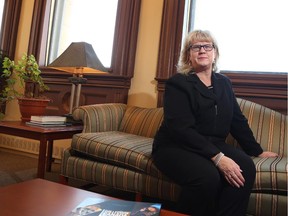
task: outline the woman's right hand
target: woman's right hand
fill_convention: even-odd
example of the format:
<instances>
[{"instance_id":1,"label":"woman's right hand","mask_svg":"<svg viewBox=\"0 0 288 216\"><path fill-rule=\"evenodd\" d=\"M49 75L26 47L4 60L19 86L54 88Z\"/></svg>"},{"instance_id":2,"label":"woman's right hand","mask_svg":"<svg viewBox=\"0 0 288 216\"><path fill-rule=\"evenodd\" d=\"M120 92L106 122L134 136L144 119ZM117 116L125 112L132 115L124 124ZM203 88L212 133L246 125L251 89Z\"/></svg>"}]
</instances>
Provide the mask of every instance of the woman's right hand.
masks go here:
<instances>
[{"instance_id":1,"label":"woman's right hand","mask_svg":"<svg viewBox=\"0 0 288 216\"><path fill-rule=\"evenodd\" d=\"M219 161L218 166L217 166L228 182L230 185L240 188L238 187L244 186L245 180L242 174L242 171L238 164L232 160L232 159L226 156L223 156L221 160Z\"/></svg>"}]
</instances>

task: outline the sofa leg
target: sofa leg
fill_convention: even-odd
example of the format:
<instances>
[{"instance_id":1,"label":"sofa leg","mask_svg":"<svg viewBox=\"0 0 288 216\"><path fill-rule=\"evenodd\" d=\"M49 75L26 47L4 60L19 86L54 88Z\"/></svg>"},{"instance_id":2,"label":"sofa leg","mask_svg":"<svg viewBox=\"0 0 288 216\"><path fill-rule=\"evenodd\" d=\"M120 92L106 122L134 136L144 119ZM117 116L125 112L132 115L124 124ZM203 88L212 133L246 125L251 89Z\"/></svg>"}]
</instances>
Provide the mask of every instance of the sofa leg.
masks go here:
<instances>
[{"instance_id":1,"label":"sofa leg","mask_svg":"<svg viewBox=\"0 0 288 216\"><path fill-rule=\"evenodd\" d=\"M136 193L135 196L135 201L140 202L142 201L142 194L138 193Z\"/></svg>"},{"instance_id":2,"label":"sofa leg","mask_svg":"<svg viewBox=\"0 0 288 216\"><path fill-rule=\"evenodd\" d=\"M60 174L59 177L59 183L66 185L68 185L68 177L66 177Z\"/></svg>"}]
</instances>

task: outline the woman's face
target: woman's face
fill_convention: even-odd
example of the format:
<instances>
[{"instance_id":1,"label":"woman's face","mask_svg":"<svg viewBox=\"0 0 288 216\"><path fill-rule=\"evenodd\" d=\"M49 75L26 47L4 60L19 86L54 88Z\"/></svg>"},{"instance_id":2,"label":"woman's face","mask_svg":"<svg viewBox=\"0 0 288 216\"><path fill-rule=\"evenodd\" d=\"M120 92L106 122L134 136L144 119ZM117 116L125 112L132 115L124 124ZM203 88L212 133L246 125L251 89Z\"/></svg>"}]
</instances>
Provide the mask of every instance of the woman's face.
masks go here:
<instances>
[{"instance_id":1,"label":"woman's face","mask_svg":"<svg viewBox=\"0 0 288 216\"><path fill-rule=\"evenodd\" d=\"M214 45L210 42L200 41L198 42L192 43L189 50L189 59L192 67L195 72L200 72L205 70L208 71L212 71L212 64L215 58L215 50Z\"/></svg>"}]
</instances>

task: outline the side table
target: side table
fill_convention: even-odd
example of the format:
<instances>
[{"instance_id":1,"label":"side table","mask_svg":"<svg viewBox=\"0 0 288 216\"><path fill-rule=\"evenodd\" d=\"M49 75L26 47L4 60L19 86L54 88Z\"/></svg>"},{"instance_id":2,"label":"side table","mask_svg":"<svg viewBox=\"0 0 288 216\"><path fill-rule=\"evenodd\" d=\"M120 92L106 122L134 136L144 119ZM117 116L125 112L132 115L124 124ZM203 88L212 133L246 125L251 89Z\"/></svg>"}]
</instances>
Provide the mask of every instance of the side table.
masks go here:
<instances>
[{"instance_id":1,"label":"side table","mask_svg":"<svg viewBox=\"0 0 288 216\"><path fill-rule=\"evenodd\" d=\"M39 152L38 163L37 178L44 178L45 170L50 171L51 167L52 158L53 142L55 140L66 139L71 138L74 134L82 132L83 128L83 125L62 126L51 128L45 128L30 126L26 125L25 122L19 121L0 121L0 133L17 136L19 137L28 138L40 141ZM47 153L47 158L46 156Z\"/></svg>"}]
</instances>

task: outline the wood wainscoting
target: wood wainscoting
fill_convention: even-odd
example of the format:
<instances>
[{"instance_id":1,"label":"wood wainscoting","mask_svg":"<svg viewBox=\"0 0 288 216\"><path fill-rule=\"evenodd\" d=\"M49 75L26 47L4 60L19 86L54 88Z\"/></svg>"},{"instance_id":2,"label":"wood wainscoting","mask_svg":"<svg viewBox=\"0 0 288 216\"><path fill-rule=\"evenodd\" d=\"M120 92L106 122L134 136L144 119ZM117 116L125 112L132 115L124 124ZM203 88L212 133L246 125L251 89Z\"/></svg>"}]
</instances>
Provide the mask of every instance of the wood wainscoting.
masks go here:
<instances>
[{"instance_id":1,"label":"wood wainscoting","mask_svg":"<svg viewBox=\"0 0 288 216\"><path fill-rule=\"evenodd\" d=\"M259 73L227 72L220 72L229 77L232 83L235 94L237 97L242 98L258 103L274 110L282 113L287 115L287 74L273 73ZM158 89L158 107L163 106L163 96L165 87L165 83L167 79L163 79L157 78L158 84L157 91Z\"/></svg>"},{"instance_id":2,"label":"wood wainscoting","mask_svg":"<svg viewBox=\"0 0 288 216\"><path fill-rule=\"evenodd\" d=\"M282 113L287 115L287 74L281 73L260 73L228 72L221 72L229 77L232 82L233 88L236 96L242 98L258 103L274 110Z\"/></svg>"},{"instance_id":3,"label":"wood wainscoting","mask_svg":"<svg viewBox=\"0 0 288 216\"><path fill-rule=\"evenodd\" d=\"M259 73L221 72L230 78L236 96L242 98L255 102L282 113L287 115L287 74L267 73ZM109 74L105 76L91 75L84 76L88 79L87 84L83 84L80 99L80 105L107 103L127 103L129 90L131 85L131 76L117 76ZM50 88L50 90L44 94L52 100L49 104L47 110L47 114L52 115L61 115L69 113L69 105L71 89L71 84L67 79L72 75L62 72L48 71L50 72L43 72L44 81ZM165 86L166 78L156 78L157 82L158 98L157 106L159 107L163 105L163 97Z\"/></svg>"},{"instance_id":4,"label":"wood wainscoting","mask_svg":"<svg viewBox=\"0 0 288 216\"><path fill-rule=\"evenodd\" d=\"M87 78L87 83L82 84L80 99L79 105L84 105L106 103L127 103L128 96L128 92L131 84L131 77L117 76L108 74L106 75L84 75L85 78ZM72 75L64 72L60 72L50 71L48 72L43 72L42 75L46 84L49 86L50 90L45 93L45 97L46 96L51 99L46 111L47 111L47 115L61 115L69 113L69 106L71 90L71 84L68 79Z\"/></svg>"}]
</instances>

